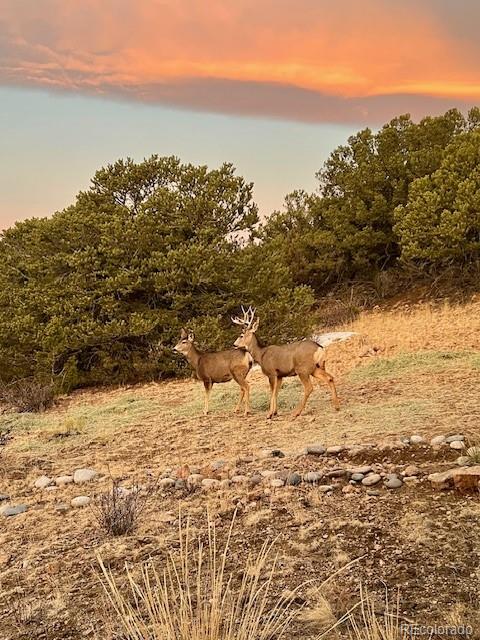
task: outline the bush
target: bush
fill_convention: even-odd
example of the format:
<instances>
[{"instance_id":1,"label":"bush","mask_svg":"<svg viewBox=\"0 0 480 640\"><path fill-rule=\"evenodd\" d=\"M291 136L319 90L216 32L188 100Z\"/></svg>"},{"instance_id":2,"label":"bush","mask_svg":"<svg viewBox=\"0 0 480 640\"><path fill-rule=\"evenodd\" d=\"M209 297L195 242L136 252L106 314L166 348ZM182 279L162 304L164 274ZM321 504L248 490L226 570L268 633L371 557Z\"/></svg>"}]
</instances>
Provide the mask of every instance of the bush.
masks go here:
<instances>
[{"instance_id":1,"label":"bush","mask_svg":"<svg viewBox=\"0 0 480 640\"><path fill-rule=\"evenodd\" d=\"M129 534L136 529L138 522L155 487L150 487L143 491L138 485L134 485L131 489L126 489L120 486L119 480L113 480L111 489L107 492L100 494L96 499L93 509L94 515L98 526L106 535L119 536Z\"/></svg>"},{"instance_id":2,"label":"bush","mask_svg":"<svg viewBox=\"0 0 480 640\"><path fill-rule=\"evenodd\" d=\"M20 413L31 413L44 411L53 405L55 400L55 389L53 383L43 383L35 379L29 379L27 380L20 380L9 384L5 384L0 387L0 402Z\"/></svg>"}]
</instances>

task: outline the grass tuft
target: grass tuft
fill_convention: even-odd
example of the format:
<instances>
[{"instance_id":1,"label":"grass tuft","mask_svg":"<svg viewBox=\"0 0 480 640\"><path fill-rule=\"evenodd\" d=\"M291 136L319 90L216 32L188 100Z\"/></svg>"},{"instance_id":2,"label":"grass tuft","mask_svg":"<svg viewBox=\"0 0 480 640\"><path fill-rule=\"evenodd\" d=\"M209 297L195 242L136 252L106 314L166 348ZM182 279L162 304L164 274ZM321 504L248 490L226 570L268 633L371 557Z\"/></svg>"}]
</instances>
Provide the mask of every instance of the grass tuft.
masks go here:
<instances>
[{"instance_id":1,"label":"grass tuft","mask_svg":"<svg viewBox=\"0 0 480 640\"><path fill-rule=\"evenodd\" d=\"M189 525L180 518L179 531L180 550L177 558L170 552L162 569L150 563L142 564L138 578L130 568L126 568L126 588L121 587L99 556L101 582L122 632L130 640L262 640L281 639L285 634L296 612L291 606L291 598L274 597L272 586L277 559L272 557L272 544L265 542L256 556L248 558L239 575L228 572L226 568L234 518L223 549L218 547L215 525L209 518L206 542L193 543Z\"/></svg>"}]
</instances>

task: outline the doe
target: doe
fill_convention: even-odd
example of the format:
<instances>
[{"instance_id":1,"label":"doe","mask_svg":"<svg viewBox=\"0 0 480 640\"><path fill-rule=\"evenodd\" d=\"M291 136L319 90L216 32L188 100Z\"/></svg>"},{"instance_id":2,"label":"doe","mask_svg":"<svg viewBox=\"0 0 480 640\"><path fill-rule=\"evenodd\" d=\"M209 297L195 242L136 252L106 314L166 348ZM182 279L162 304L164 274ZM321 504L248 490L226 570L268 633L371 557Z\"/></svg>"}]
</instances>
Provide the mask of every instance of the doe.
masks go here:
<instances>
[{"instance_id":1,"label":"doe","mask_svg":"<svg viewBox=\"0 0 480 640\"><path fill-rule=\"evenodd\" d=\"M214 383L223 383L234 379L240 387L240 397L234 411L239 412L243 400L244 404L244 415L247 416L250 412L250 386L246 379L253 363L252 356L244 349L233 349L217 352L201 352L194 344L194 334L182 328L180 340L173 349L184 355L194 370L197 378L202 381L205 389L204 414L207 415L209 411L209 396Z\"/></svg>"}]
</instances>

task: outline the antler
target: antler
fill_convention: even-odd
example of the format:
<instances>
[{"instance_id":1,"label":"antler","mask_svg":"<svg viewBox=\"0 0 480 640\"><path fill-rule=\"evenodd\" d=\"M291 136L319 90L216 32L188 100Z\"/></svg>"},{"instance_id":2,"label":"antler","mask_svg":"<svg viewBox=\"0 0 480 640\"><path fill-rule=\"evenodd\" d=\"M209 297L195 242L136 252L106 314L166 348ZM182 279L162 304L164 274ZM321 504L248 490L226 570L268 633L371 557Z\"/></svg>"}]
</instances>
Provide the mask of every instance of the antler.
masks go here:
<instances>
[{"instance_id":1,"label":"antler","mask_svg":"<svg viewBox=\"0 0 480 640\"><path fill-rule=\"evenodd\" d=\"M252 325L254 320L256 309L251 306L250 305L246 311L243 306L242 304L241 309L244 316L241 318L237 316L235 317L230 317L233 323L244 327L248 330Z\"/></svg>"}]
</instances>

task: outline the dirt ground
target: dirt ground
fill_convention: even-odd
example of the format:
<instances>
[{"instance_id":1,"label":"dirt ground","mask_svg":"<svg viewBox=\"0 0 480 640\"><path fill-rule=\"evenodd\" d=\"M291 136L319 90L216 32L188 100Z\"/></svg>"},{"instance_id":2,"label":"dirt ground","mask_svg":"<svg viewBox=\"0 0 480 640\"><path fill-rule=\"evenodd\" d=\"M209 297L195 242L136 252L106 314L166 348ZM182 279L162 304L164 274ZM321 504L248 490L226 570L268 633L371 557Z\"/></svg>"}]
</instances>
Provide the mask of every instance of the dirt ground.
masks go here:
<instances>
[{"instance_id":1,"label":"dirt ground","mask_svg":"<svg viewBox=\"0 0 480 640\"><path fill-rule=\"evenodd\" d=\"M247 418L231 414L238 389L231 383L214 387L210 416L201 415L202 389L192 380L150 384L128 388L76 392L42 415L0 415L0 427L13 429L0 459L0 493L10 495L10 504L28 504L28 512L0 521L0 639L43 639L118 638L98 580L97 552L121 580L126 561L134 566L151 557L161 565L168 550L177 548L179 510L191 520L194 531L205 532L207 506L217 525L219 537L223 541L235 509L237 513L232 543L232 570L236 571L247 554L259 548L266 538L274 540L280 558L275 573L275 590L279 593L305 583L300 592L304 601L289 638L316 638L357 601L361 584L375 594L380 610L387 594L391 602L400 594L399 614L403 620L429 624L471 624L475 638L480 638L480 587L479 496L433 491L426 479L370 498L363 489L344 494L340 487L329 496L306 484L276 489L233 487L214 492L166 490L154 492L134 534L115 539L99 532L91 507L58 512L56 506L80 494L94 497L109 488L110 476L123 479L125 486L149 481L184 464L203 467L217 460L225 460L240 473L251 474L261 469L299 471L328 469L328 461L300 454L308 444L396 443L401 436L462 433L475 445L480 442L480 300L461 306L418 306L366 313L346 328L360 334L348 342L329 346L326 366L336 378L342 408L335 413L326 388L313 393L304 415L293 422L289 413L298 400L301 387L292 379L281 391L279 417L270 422L265 419L268 400L267 384L259 371L251 373L253 415ZM421 446L364 453L349 461L342 453L331 463L341 466L382 463L387 470L402 470L406 464L416 463L424 474L453 465L458 451L437 452ZM33 489L36 477L65 475L80 467L95 468L102 476L88 485L70 485L51 491ZM262 458L261 450L276 447L287 455L281 459ZM317 585L356 558L356 562L340 572L320 591Z\"/></svg>"}]
</instances>

